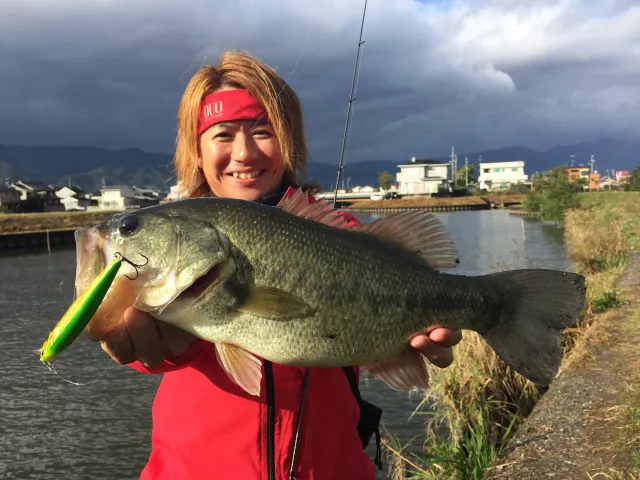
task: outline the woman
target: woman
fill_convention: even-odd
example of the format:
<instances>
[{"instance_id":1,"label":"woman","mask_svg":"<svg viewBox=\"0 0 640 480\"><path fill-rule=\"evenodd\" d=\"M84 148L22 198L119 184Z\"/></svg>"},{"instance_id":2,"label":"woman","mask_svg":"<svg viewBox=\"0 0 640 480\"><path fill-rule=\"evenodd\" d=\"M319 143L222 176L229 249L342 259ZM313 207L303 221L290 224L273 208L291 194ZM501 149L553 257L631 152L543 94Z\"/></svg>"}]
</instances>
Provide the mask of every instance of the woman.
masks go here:
<instances>
[{"instance_id":1,"label":"woman","mask_svg":"<svg viewBox=\"0 0 640 480\"><path fill-rule=\"evenodd\" d=\"M164 374L153 405L152 452L141 479L289 479L292 462L295 479L375 479L375 465L364 452L358 429L361 413L356 391L358 369L307 369L272 364L263 360L263 377L260 398L249 396L229 379L217 362L213 345L130 307L116 327L102 339L102 348L117 361L142 372ZM213 196L242 199L275 205L300 184L307 158L301 107L296 95L272 69L244 53L230 52L223 55L218 66L206 66L195 74L187 86L179 106L175 161L178 177L190 197ZM438 329L410 339L411 346L419 350L436 365L446 368L453 360L451 347L461 340L460 332ZM302 398L306 398L299 428L298 421ZM355 372L350 385L349 372Z\"/></svg>"}]
</instances>

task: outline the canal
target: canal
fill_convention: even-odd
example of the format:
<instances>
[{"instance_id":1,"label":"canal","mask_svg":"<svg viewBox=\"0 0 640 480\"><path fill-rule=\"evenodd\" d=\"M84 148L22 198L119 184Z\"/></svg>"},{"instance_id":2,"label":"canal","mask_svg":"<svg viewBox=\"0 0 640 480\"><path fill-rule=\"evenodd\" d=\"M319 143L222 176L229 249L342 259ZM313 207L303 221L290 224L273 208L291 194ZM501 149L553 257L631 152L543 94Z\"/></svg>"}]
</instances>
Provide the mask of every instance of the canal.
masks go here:
<instances>
[{"instance_id":1,"label":"canal","mask_svg":"<svg viewBox=\"0 0 640 480\"><path fill-rule=\"evenodd\" d=\"M148 457L151 425L150 410L159 377L140 374L111 362L98 346L82 336L56 364L59 375L83 385L73 385L50 373L39 361L33 350L39 348L51 328L72 301L75 256L72 250L54 251L50 256L44 253L0 257L0 317L3 323L0 341L0 479L113 479L124 480L137 478ZM507 269L535 267L561 269L569 268L560 232L557 228L514 216L500 210L438 213L453 237L461 256L461 265L454 270L456 274L475 275ZM403 442L411 441L418 449L422 438L422 418L409 416L421 401L420 395L396 392L374 380L361 383L362 396L383 408L383 426ZM360 219L366 222L378 217L357 213Z\"/></svg>"}]
</instances>

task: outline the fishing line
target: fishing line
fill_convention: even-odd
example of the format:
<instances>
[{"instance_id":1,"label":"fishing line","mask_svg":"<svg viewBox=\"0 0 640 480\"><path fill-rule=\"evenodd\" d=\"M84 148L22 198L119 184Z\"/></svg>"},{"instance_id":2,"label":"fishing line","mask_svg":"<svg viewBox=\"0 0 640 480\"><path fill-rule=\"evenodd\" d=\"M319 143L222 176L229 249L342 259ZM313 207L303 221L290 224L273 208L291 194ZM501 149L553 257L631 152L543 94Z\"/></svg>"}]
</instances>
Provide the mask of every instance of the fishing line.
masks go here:
<instances>
[{"instance_id":1,"label":"fishing line","mask_svg":"<svg viewBox=\"0 0 640 480\"><path fill-rule=\"evenodd\" d=\"M308 31L304 41L304 42L293 68L288 77L285 81L284 84L278 93L276 97L276 101L280 100L281 95L284 90L289 84L289 82L295 71L296 71L307 43L310 34ZM264 113L260 118L256 120L254 124L250 130L252 130L264 116Z\"/></svg>"},{"instance_id":2,"label":"fishing line","mask_svg":"<svg viewBox=\"0 0 640 480\"><path fill-rule=\"evenodd\" d=\"M77 386L84 386L89 385L101 379L105 374L111 365L112 363L116 363L113 358L109 357L108 363L102 372L95 378L89 381L83 383L77 382L70 380L60 374L56 369L52 362L42 362L49 370L51 372L62 380L70 384ZM114 351L117 350L117 346L119 345L123 335L122 331L119 336L115 346Z\"/></svg>"}]
</instances>

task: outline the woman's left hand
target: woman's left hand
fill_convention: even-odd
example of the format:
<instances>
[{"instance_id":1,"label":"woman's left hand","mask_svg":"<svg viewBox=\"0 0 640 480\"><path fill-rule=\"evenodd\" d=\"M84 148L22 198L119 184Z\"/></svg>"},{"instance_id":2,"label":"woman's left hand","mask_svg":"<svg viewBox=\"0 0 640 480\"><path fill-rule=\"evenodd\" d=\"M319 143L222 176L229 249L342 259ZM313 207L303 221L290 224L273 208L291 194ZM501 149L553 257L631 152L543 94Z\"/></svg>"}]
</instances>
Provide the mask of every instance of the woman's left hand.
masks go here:
<instances>
[{"instance_id":1,"label":"woman's left hand","mask_svg":"<svg viewBox=\"0 0 640 480\"><path fill-rule=\"evenodd\" d=\"M453 354L452 347L459 343L462 338L462 332L458 330L451 330L444 328L436 328L434 330L412 337L409 343L414 348L418 350L433 364L438 367L443 368L448 367L453 361Z\"/></svg>"}]
</instances>

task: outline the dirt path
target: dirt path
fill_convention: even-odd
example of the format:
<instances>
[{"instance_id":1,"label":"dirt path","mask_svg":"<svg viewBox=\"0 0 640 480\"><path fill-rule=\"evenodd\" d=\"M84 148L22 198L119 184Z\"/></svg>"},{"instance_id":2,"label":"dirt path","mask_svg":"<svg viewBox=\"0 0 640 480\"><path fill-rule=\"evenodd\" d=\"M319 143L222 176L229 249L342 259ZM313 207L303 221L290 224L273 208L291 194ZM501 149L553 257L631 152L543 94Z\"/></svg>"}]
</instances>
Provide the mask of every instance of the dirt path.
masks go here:
<instances>
[{"instance_id":1,"label":"dirt path","mask_svg":"<svg viewBox=\"0 0 640 480\"><path fill-rule=\"evenodd\" d=\"M640 252L634 252L617 286L630 304L601 315L593 342L589 342L578 363L564 369L504 451L502 456L487 469L484 479L512 479L523 480L549 478L564 479L640 479L639 459L640 443ZM631 413L629 406L636 406Z\"/></svg>"}]
</instances>

